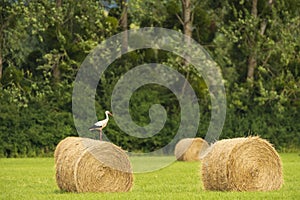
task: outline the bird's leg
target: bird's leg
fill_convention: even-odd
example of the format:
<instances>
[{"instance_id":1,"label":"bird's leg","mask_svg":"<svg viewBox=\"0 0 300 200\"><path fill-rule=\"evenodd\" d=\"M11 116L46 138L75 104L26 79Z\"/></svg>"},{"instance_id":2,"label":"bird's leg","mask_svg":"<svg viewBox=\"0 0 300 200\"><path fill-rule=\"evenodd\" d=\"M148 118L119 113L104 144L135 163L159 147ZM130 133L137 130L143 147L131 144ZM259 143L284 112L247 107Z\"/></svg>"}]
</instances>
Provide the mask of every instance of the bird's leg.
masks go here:
<instances>
[{"instance_id":1,"label":"bird's leg","mask_svg":"<svg viewBox=\"0 0 300 200\"><path fill-rule=\"evenodd\" d=\"M100 128L100 135L99 136L101 142L102 140L102 130Z\"/></svg>"}]
</instances>

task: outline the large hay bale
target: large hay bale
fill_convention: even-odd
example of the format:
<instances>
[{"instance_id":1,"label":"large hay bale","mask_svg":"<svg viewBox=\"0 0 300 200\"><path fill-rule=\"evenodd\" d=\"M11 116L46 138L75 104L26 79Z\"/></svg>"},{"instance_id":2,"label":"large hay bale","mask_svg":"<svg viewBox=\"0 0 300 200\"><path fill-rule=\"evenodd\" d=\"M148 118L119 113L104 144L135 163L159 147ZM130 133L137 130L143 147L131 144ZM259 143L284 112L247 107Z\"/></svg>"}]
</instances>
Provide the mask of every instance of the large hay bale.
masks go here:
<instances>
[{"instance_id":1,"label":"large hay bale","mask_svg":"<svg viewBox=\"0 0 300 200\"><path fill-rule=\"evenodd\" d=\"M133 177L131 165L127 155L122 149L111 143L102 141L98 141L86 138L72 137L67 137L58 144L54 153L56 169L56 180L58 187L62 190L70 192L125 192L130 190L133 184Z\"/></svg>"},{"instance_id":2,"label":"large hay bale","mask_svg":"<svg viewBox=\"0 0 300 200\"><path fill-rule=\"evenodd\" d=\"M216 142L211 148L211 151L202 159L202 178L205 190L234 191L268 191L280 189L283 183L282 165L281 160L276 151L269 142L258 137L250 137L246 138L227 139Z\"/></svg>"},{"instance_id":3,"label":"large hay bale","mask_svg":"<svg viewBox=\"0 0 300 200\"><path fill-rule=\"evenodd\" d=\"M201 138L185 138L181 140L176 144L174 152L175 156L178 161L196 161L200 160L200 156L201 152L205 152L203 151L209 147L209 146L207 142Z\"/></svg>"}]
</instances>

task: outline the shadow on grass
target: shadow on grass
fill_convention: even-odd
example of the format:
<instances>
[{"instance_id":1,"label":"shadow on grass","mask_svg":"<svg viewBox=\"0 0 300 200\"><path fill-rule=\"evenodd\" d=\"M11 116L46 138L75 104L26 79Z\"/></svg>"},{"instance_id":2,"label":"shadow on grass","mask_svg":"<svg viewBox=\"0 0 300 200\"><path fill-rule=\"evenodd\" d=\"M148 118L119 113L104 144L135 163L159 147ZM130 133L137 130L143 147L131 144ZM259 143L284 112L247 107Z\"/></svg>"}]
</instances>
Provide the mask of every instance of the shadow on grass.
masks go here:
<instances>
[{"instance_id":1,"label":"shadow on grass","mask_svg":"<svg viewBox=\"0 0 300 200\"><path fill-rule=\"evenodd\" d=\"M57 194L68 194L72 193L64 190L55 189L57 190L54 190L54 193Z\"/></svg>"}]
</instances>

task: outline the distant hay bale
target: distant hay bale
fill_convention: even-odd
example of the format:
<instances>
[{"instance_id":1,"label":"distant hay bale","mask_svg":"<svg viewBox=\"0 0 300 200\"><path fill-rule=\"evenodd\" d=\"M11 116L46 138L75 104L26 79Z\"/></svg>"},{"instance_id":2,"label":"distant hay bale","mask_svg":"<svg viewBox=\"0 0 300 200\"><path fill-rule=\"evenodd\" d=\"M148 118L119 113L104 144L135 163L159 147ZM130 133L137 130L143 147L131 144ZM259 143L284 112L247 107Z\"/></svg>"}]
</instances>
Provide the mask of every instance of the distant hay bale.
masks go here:
<instances>
[{"instance_id":1,"label":"distant hay bale","mask_svg":"<svg viewBox=\"0 0 300 200\"><path fill-rule=\"evenodd\" d=\"M58 187L62 190L70 192L125 192L130 190L133 184L133 177L131 165L127 155L122 149L111 143L102 141L98 141L86 138L72 137L67 137L58 144L54 153L56 170L56 180Z\"/></svg>"},{"instance_id":2,"label":"distant hay bale","mask_svg":"<svg viewBox=\"0 0 300 200\"><path fill-rule=\"evenodd\" d=\"M174 153L177 160L180 161L196 161L200 160L200 153L202 152L209 147L208 143L204 140L201 138L185 138L181 140L176 144Z\"/></svg>"},{"instance_id":3,"label":"distant hay bale","mask_svg":"<svg viewBox=\"0 0 300 200\"><path fill-rule=\"evenodd\" d=\"M216 142L212 147L210 152L202 159L202 178L205 190L232 191L271 191L280 189L283 183L282 165L281 160L276 151L269 142L258 137L249 137L247 138L243 138L227 139Z\"/></svg>"}]
</instances>

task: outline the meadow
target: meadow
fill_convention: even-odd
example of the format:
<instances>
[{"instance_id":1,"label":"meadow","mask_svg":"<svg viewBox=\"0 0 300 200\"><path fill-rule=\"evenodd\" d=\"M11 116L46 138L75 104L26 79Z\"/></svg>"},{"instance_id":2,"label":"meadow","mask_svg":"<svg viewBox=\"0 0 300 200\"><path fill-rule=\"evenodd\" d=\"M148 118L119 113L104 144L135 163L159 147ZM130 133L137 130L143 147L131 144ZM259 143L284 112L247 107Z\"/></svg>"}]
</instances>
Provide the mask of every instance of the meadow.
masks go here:
<instances>
[{"instance_id":1,"label":"meadow","mask_svg":"<svg viewBox=\"0 0 300 200\"><path fill-rule=\"evenodd\" d=\"M55 180L54 158L22 158L0 159L0 199L20 199L24 200L43 199L71 199L69 200L83 199L156 199L224 199L300 199L300 157L299 153L282 153L280 155L283 163L284 183L283 187L279 191L265 192L226 192L204 191L200 174L200 163L196 162L175 162L168 166L157 171L146 173L140 173L134 174L134 185L131 191L126 193L69 193L60 191L57 186Z\"/></svg>"}]
</instances>

